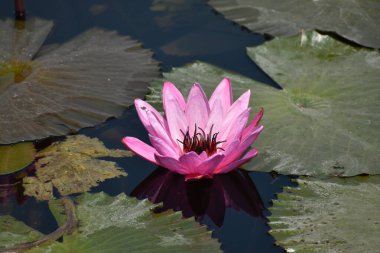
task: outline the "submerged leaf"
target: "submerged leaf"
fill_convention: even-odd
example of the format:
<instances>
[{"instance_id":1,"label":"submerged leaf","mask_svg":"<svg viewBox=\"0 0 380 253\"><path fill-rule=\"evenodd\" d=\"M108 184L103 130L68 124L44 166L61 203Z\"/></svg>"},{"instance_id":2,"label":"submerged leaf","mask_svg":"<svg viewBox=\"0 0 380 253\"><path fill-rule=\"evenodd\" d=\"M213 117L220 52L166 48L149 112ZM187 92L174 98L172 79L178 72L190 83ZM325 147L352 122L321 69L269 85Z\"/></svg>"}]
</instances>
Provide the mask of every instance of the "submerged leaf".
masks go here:
<instances>
[{"instance_id":1,"label":"submerged leaf","mask_svg":"<svg viewBox=\"0 0 380 253\"><path fill-rule=\"evenodd\" d=\"M373 252L380 247L379 237L380 233L380 202L378 197L380 193L380 176L362 176L350 178L334 178L322 181L309 178L296 179L299 188L286 188L284 193L278 194L278 200L274 200L270 210L272 214L269 218L271 229L270 233L276 238L277 244L284 247L289 252L343 252L347 253L366 252Z\"/></svg>"},{"instance_id":2,"label":"submerged leaf","mask_svg":"<svg viewBox=\"0 0 380 253\"><path fill-rule=\"evenodd\" d=\"M22 243L34 241L40 238L42 234L32 228L31 228L22 222L17 220L13 217L8 215L3 215L5 216L0 216L0 252L4 248L8 248Z\"/></svg>"},{"instance_id":3,"label":"submerged leaf","mask_svg":"<svg viewBox=\"0 0 380 253\"><path fill-rule=\"evenodd\" d=\"M25 142L27 143L22 143L11 145L4 146L0 146L0 175L8 174L13 173L24 168L33 162L36 151L32 142Z\"/></svg>"},{"instance_id":4,"label":"submerged leaf","mask_svg":"<svg viewBox=\"0 0 380 253\"><path fill-rule=\"evenodd\" d=\"M96 158L108 156L115 157L122 157L131 155L129 151L115 150L109 150L97 139L79 135L77 136L69 136L66 141L54 144L46 149L39 152L36 156L41 157L36 163L36 177L25 177L23 180L26 195L33 196L40 200L52 199L53 187L57 189L60 194L64 196L75 193L82 193L87 191L92 187L98 185L98 183L107 179L120 176L128 175L123 171L113 162L95 159Z\"/></svg>"},{"instance_id":5,"label":"submerged leaf","mask_svg":"<svg viewBox=\"0 0 380 253\"><path fill-rule=\"evenodd\" d=\"M218 11L227 17L255 32L277 36L289 36L297 34L302 30L313 30L315 29L328 32L334 32L347 39L368 47L380 48L380 34L378 31L378 25L380 21L380 2L369 0L359 0L355 1L337 0L333 1L325 0L284 0L280 2L275 0L209 0L210 4Z\"/></svg>"},{"instance_id":6,"label":"submerged leaf","mask_svg":"<svg viewBox=\"0 0 380 253\"><path fill-rule=\"evenodd\" d=\"M327 37L320 41L313 39L301 47L297 39L279 39L249 50L251 56L255 51L255 58L263 69L268 71L285 89L279 90L239 75L202 62L196 62L180 68L175 68L169 73L164 73L164 78L153 82L151 86L151 93L148 97L148 102L161 109L161 90L164 80L169 80L186 93L194 82L199 82L209 97L216 84L226 76L231 78L234 95L238 96L248 89L252 91L251 107L253 113L258 112L262 106L265 111L262 123L265 129L253 146L259 150L259 155L244 167L249 170L269 171L274 170L283 174L314 175L340 175L349 176L363 173L374 174L380 173L380 132L380 58L377 52L353 49Z\"/></svg>"},{"instance_id":7,"label":"submerged leaf","mask_svg":"<svg viewBox=\"0 0 380 253\"><path fill-rule=\"evenodd\" d=\"M13 20L0 21L0 143L5 144L28 140L40 139L45 137L63 135L81 128L95 125L111 117L119 116L125 108L133 103L134 98L144 96L147 91L146 87L152 79L158 75L158 64L152 58L152 54L149 50L141 48L140 44L129 37L120 36L115 32L93 29L83 33L67 43L44 50L39 49L52 27L52 22L36 19L28 19L23 29L16 28Z\"/></svg>"},{"instance_id":8,"label":"submerged leaf","mask_svg":"<svg viewBox=\"0 0 380 253\"><path fill-rule=\"evenodd\" d=\"M76 199L77 205L76 212L79 223L79 230L70 235L65 235L62 242L56 242L44 245L29 252L76 252L80 253L89 252L107 252L111 253L128 252L221 252L219 244L216 240L211 238L211 232L207 231L206 227L202 226L190 219L183 219L179 213L167 212L156 214L152 212L153 205L146 200L142 201L127 197L124 193L115 197L111 197L103 193L90 194L86 193Z\"/></svg>"}]
</instances>

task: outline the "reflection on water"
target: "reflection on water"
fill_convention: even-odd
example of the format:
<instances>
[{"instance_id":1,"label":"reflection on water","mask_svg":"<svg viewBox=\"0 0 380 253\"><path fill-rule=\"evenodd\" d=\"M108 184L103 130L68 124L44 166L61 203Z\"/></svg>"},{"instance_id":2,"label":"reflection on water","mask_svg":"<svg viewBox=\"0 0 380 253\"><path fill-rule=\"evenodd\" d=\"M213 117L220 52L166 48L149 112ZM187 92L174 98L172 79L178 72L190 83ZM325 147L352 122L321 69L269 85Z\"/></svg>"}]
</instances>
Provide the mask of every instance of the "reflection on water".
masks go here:
<instances>
[{"instance_id":1,"label":"reflection on water","mask_svg":"<svg viewBox=\"0 0 380 253\"><path fill-rule=\"evenodd\" d=\"M238 170L233 171L227 174L216 175L213 179L206 179L186 181L183 175L177 174L162 168L158 168L144 180L132 191L131 195L141 199L147 198L154 203L163 203L163 210L172 209L176 211L182 211L184 218L195 216L197 220L201 221L206 215L219 227L223 225L226 208L232 208L236 210L242 210L254 217L263 217L262 213L264 206L256 187L246 171Z\"/></svg>"}]
</instances>

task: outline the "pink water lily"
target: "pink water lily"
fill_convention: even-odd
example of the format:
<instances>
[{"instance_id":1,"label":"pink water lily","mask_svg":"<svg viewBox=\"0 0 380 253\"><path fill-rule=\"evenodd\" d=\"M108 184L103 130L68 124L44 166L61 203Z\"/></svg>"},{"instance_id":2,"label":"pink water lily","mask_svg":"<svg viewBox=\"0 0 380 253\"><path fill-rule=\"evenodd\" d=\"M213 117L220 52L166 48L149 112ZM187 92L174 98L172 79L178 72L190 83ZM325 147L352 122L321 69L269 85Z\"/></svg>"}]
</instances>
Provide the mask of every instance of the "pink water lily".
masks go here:
<instances>
[{"instance_id":1,"label":"pink water lily","mask_svg":"<svg viewBox=\"0 0 380 253\"><path fill-rule=\"evenodd\" d=\"M231 83L228 78L224 78L208 100L200 85L195 83L191 89L186 102L180 91L171 82L165 82L163 89L163 107L165 113L164 117L150 105L141 99L135 99L135 106L139 116L149 135L151 146L133 137L124 137L122 141L129 149L138 155L158 165L177 173L185 175L186 179L197 179L205 177L211 177L215 174L226 173L238 167L247 162L257 155L257 150L253 149L246 152L262 131L263 126L258 124L263 114L263 109L255 116L251 122L247 125L251 109L249 108L250 90L241 95L237 100L233 102Z\"/></svg>"}]
</instances>

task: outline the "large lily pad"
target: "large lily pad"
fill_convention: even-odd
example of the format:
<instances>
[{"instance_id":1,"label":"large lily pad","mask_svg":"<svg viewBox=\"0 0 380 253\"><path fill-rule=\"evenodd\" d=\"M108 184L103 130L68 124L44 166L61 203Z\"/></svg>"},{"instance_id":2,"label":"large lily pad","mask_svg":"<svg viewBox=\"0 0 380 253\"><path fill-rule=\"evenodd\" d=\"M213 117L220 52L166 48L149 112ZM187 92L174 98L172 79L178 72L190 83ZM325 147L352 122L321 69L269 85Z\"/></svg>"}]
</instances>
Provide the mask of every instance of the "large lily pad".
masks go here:
<instances>
[{"instance_id":1,"label":"large lily pad","mask_svg":"<svg viewBox=\"0 0 380 253\"><path fill-rule=\"evenodd\" d=\"M13 173L25 167L33 162L36 151L32 142L28 142L24 143L21 143L13 145L4 146L0 146L0 175L8 174Z\"/></svg>"},{"instance_id":2,"label":"large lily pad","mask_svg":"<svg viewBox=\"0 0 380 253\"><path fill-rule=\"evenodd\" d=\"M231 78L235 97L248 89L252 90L251 106L256 113L262 106L265 111L263 121L264 131L254 145L259 151L259 155L244 167L249 170L269 171L274 170L284 174L309 175L337 175L350 176L363 173L374 174L380 173L379 165L380 159L380 60L378 52L352 48L335 41L329 37L322 37L317 33L304 38L302 47L298 38L286 39L276 39L257 48L249 49L250 56L254 54L259 65L283 85L284 89L279 90L205 63L198 62L179 68L173 68L172 72L164 74L164 79L153 81L148 101L161 108L161 88L165 79L175 83L186 94L193 82L199 82L209 96L221 79L226 76Z\"/></svg>"},{"instance_id":3,"label":"large lily pad","mask_svg":"<svg viewBox=\"0 0 380 253\"><path fill-rule=\"evenodd\" d=\"M334 178L324 181L308 178L297 179L298 188L286 188L284 193L278 194L278 200L274 200L270 210L273 214L269 217L271 229L270 233L274 236L278 245L282 246L289 252L340 252L344 253L369 252L376 252L380 246L379 238L380 234L380 203L379 199L380 189L380 176L364 176L351 178Z\"/></svg>"},{"instance_id":4,"label":"large lily pad","mask_svg":"<svg viewBox=\"0 0 380 253\"><path fill-rule=\"evenodd\" d=\"M158 75L158 63L151 58L152 54L149 50L141 48L140 44L129 37L121 36L116 33L99 29L92 29L83 33L67 43L43 50L39 50L52 27L52 22L36 19L29 19L22 27L17 29L13 20L0 21L0 143L5 144L28 140L40 139L45 137L61 135L103 122L108 118L120 115L126 107L132 104L135 97L143 97L147 91L146 87L151 80Z\"/></svg>"},{"instance_id":5,"label":"large lily pad","mask_svg":"<svg viewBox=\"0 0 380 253\"><path fill-rule=\"evenodd\" d=\"M211 232L191 219L183 219L179 213L167 212L156 214L151 210L155 207L148 200L142 201L127 197L124 193L115 197L111 197L103 193L96 194L85 194L77 198L76 216L79 222L79 230L69 235L65 235L62 242L55 242L46 244L32 250L29 252L76 252L80 253L89 252L110 252L108 253L130 252L220 252L220 246L217 240L211 238Z\"/></svg>"},{"instance_id":6,"label":"large lily pad","mask_svg":"<svg viewBox=\"0 0 380 253\"><path fill-rule=\"evenodd\" d=\"M252 31L277 36L291 36L299 33L302 29L307 30L312 30L316 29L321 31L334 32L347 39L368 47L380 48L380 34L378 31L378 25L380 21L380 2L369 0L359 0L355 1L337 0L333 1L325 0L286 0L281 2L274 0L209 0L210 4L218 11L230 19L246 27Z\"/></svg>"},{"instance_id":7,"label":"large lily pad","mask_svg":"<svg viewBox=\"0 0 380 253\"><path fill-rule=\"evenodd\" d=\"M41 157L36 163L36 176L26 177L22 180L25 190L24 194L35 197L40 200L45 200L53 198L53 187L57 189L59 193L63 196L75 193L82 193L87 191L92 187L96 186L100 182L110 178L121 176L126 176L127 174L113 162L96 159L96 158L109 156L112 157L120 157L131 156L130 152L122 150L109 150L97 139L80 135L76 136L69 136L66 141L60 143L56 143L49 147L37 153L37 157Z\"/></svg>"}]
</instances>

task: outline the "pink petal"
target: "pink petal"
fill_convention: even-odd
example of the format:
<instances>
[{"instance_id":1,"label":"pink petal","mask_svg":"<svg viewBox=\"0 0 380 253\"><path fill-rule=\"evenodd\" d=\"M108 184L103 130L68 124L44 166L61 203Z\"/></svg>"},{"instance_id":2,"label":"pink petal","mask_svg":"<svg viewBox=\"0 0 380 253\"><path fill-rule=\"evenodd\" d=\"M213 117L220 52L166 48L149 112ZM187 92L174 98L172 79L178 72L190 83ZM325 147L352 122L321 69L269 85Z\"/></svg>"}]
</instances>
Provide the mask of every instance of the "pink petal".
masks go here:
<instances>
[{"instance_id":1,"label":"pink petal","mask_svg":"<svg viewBox=\"0 0 380 253\"><path fill-rule=\"evenodd\" d=\"M150 134L159 138L164 141L167 145L171 147L174 152L179 153L180 150L179 149L177 144L173 143L173 141L171 138L170 134L160 123L158 118L152 112L148 111L147 114L150 125L152 129L150 133Z\"/></svg>"},{"instance_id":2,"label":"pink petal","mask_svg":"<svg viewBox=\"0 0 380 253\"><path fill-rule=\"evenodd\" d=\"M219 164L217 169L215 170L217 171L221 168L222 168L226 166L237 159L235 154L240 144L240 140L237 139L227 144L223 153L224 157L223 161ZM237 157L240 158L241 154Z\"/></svg>"},{"instance_id":3,"label":"pink petal","mask_svg":"<svg viewBox=\"0 0 380 253\"><path fill-rule=\"evenodd\" d=\"M142 123L150 134L152 131L147 114L148 110L149 111L154 114L160 123L161 124L164 126L165 125L164 120L161 114L149 104L144 101L140 99L135 99L135 107L139 117Z\"/></svg>"},{"instance_id":4,"label":"pink petal","mask_svg":"<svg viewBox=\"0 0 380 253\"><path fill-rule=\"evenodd\" d=\"M218 133L220 130L221 125L222 127L223 117L223 108L220 99L216 99L214 103L214 105L210 113L206 128L205 129L206 134L208 134L210 131L212 126L212 134L214 133Z\"/></svg>"},{"instance_id":5,"label":"pink petal","mask_svg":"<svg viewBox=\"0 0 380 253\"><path fill-rule=\"evenodd\" d=\"M187 153L186 153L179 158L179 160L182 166L186 168L186 174L196 174L197 171L196 170L199 164L201 164L203 160L202 159L196 152L192 151Z\"/></svg>"},{"instance_id":6,"label":"pink petal","mask_svg":"<svg viewBox=\"0 0 380 253\"><path fill-rule=\"evenodd\" d=\"M204 92L199 84L195 83L190 91L187 101L186 108L185 112L189 128L189 131L191 136L195 129L195 125L201 129L205 129L209 116L210 110L207 98Z\"/></svg>"},{"instance_id":7,"label":"pink petal","mask_svg":"<svg viewBox=\"0 0 380 253\"><path fill-rule=\"evenodd\" d=\"M209 157L205 160L198 166L197 170L199 174L208 175L213 175L215 170L223 159L225 158L224 154L215 154Z\"/></svg>"},{"instance_id":8,"label":"pink petal","mask_svg":"<svg viewBox=\"0 0 380 253\"><path fill-rule=\"evenodd\" d=\"M183 140L183 134L181 133L181 129L185 134L188 129L188 124L184 112L181 108L178 101L177 100L171 93L167 93L165 97L166 102L166 107L165 114L173 143L175 143L182 151L182 144L177 140Z\"/></svg>"},{"instance_id":9,"label":"pink petal","mask_svg":"<svg viewBox=\"0 0 380 253\"><path fill-rule=\"evenodd\" d=\"M220 135L218 137L218 141L228 141L224 143L222 147L224 148L230 142L236 139L240 139L240 138L245 127L248 121L249 116L250 112L250 108L242 112L238 115L236 116L234 121L229 124L225 124L224 122L220 131Z\"/></svg>"},{"instance_id":10,"label":"pink petal","mask_svg":"<svg viewBox=\"0 0 380 253\"><path fill-rule=\"evenodd\" d=\"M258 112L252 121L246 129L244 129L243 134L242 133L243 138L257 126L261 119L263 115L264 111L264 110L262 107L259 112L259 114Z\"/></svg>"},{"instance_id":11,"label":"pink petal","mask_svg":"<svg viewBox=\"0 0 380 253\"><path fill-rule=\"evenodd\" d=\"M237 124L235 123L239 121L238 120L237 118L241 115L241 113L247 110L249 102L250 94L250 90L248 90L248 91L241 95L238 100L236 100L232 106L229 109L223 121L223 123L221 127L221 131L220 137L223 137L225 141L227 136L229 132L225 133L224 134L225 129L227 129L232 125Z\"/></svg>"},{"instance_id":12,"label":"pink petal","mask_svg":"<svg viewBox=\"0 0 380 253\"><path fill-rule=\"evenodd\" d=\"M231 105L233 100L231 82L229 78L224 78L218 85L213 93L210 98L209 103L211 110L212 110L215 105L216 100L219 99L221 102L222 107L223 111L223 115L220 115L223 117L226 113Z\"/></svg>"},{"instance_id":13,"label":"pink petal","mask_svg":"<svg viewBox=\"0 0 380 253\"><path fill-rule=\"evenodd\" d=\"M123 137L122 141L131 151L143 158L147 160L156 164L158 164L154 156L157 151L152 147L136 138L132 137Z\"/></svg>"},{"instance_id":14,"label":"pink petal","mask_svg":"<svg viewBox=\"0 0 380 253\"><path fill-rule=\"evenodd\" d=\"M170 82L166 82L164 83L163 92L163 107L165 112L166 110L166 98L168 94L171 94L177 101L179 105L183 112L185 110L186 104L182 94L181 93L175 86L175 85Z\"/></svg>"},{"instance_id":15,"label":"pink petal","mask_svg":"<svg viewBox=\"0 0 380 253\"><path fill-rule=\"evenodd\" d=\"M176 173L182 174L186 174L187 170L187 169L183 167L179 161L171 157L162 156L158 154L155 154L155 158L160 166L161 166L167 169Z\"/></svg>"},{"instance_id":16,"label":"pink petal","mask_svg":"<svg viewBox=\"0 0 380 253\"><path fill-rule=\"evenodd\" d=\"M245 163L249 161L258 154L257 150L253 149L249 151L242 159L238 160L235 161L231 163L225 167L216 172L217 173L227 173L239 167Z\"/></svg>"},{"instance_id":17,"label":"pink petal","mask_svg":"<svg viewBox=\"0 0 380 253\"><path fill-rule=\"evenodd\" d=\"M152 136L150 133L149 136L151 143L156 150L158 154L165 156L169 156L177 159L179 157L178 153L174 150L173 151L173 146L167 144L167 142L159 138L160 137Z\"/></svg>"}]
</instances>

